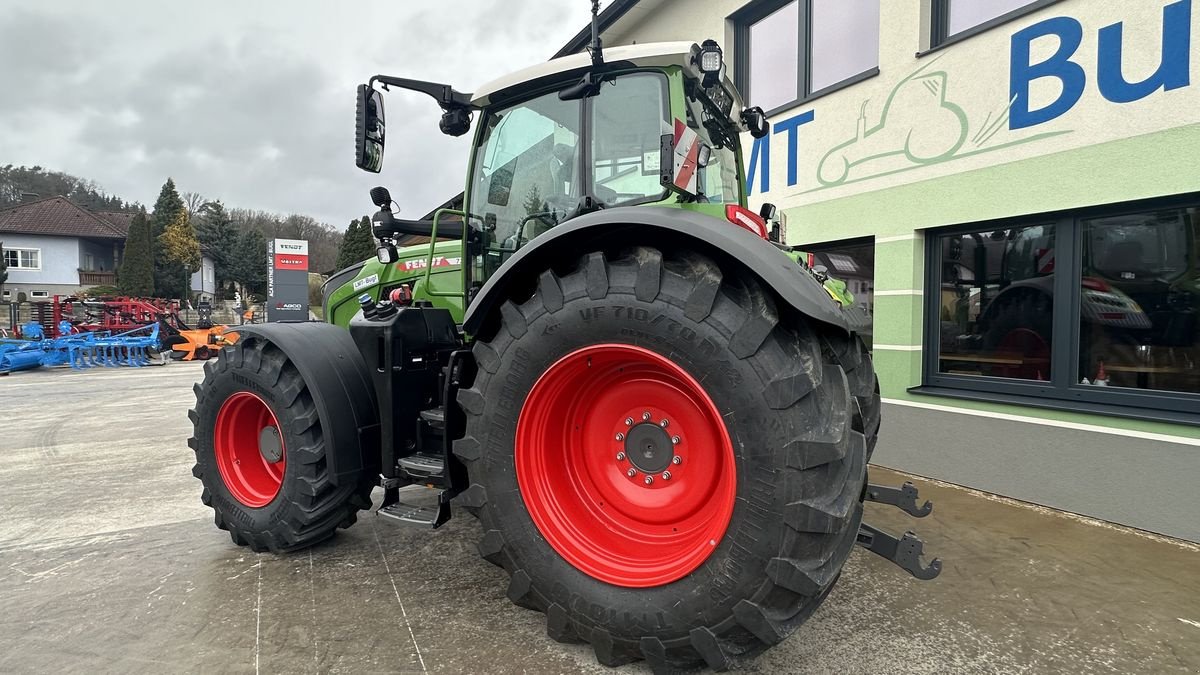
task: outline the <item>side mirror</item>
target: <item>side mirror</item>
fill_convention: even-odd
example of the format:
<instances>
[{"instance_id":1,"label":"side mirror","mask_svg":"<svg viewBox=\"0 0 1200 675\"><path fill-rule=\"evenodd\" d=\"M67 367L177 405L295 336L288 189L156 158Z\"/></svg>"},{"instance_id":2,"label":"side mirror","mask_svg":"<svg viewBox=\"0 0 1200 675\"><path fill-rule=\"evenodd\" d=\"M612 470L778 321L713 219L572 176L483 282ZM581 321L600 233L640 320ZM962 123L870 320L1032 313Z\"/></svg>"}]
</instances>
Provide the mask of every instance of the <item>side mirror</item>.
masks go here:
<instances>
[{"instance_id":1,"label":"side mirror","mask_svg":"<svg viewBox=\"0 0 1200 675\"><path fill-rule=\"evenodd\" d=\"M742 123L755 139L761 138L767 135L770 129L770 124L763 110L759 106L743 109L740 116Z\"/></svg>"},{"instance_id":2,"label":"side mirror","mask_svg":"<svg viewBox=\"0 0 1200 675\"><path fill-rule=\"evenodd\" d=\"M361 169L376 173L381 170L384 152L385 132L383 100L381 93L368 85L363 84L358 86L356 112L356 166Z\"/></svg>"},{"instance_id":3,"label":"side mirror","mask_svg":"<svg viewBox=\"0 0 1200 675\"><path fill-rule=\"evenodd\" d=\"M778 215L778 209L773 203L763 203L760 209L759 216L766 222L770 222L775 221Z\"/></svg>"},{"instance_id":4,"label":"side mirror","mask_svg":"<svg viewBox=\"0 0 1200 675\"><path fill-rule=\"evenodd\" d=\"M492 205L501 206L507 206L510 199L511 188L515 172L513 165L515 161L510 163L495 170L490 178L488 187L487 202Z\"/></svg>"}]
</instances>

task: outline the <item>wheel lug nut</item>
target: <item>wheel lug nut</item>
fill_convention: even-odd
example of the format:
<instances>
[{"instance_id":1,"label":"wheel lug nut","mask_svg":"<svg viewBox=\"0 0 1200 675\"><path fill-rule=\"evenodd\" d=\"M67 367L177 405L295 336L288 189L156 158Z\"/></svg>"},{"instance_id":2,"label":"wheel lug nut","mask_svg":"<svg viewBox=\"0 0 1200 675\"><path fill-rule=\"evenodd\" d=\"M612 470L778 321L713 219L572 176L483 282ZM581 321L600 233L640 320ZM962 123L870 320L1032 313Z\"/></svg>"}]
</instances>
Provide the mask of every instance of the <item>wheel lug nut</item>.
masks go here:
<instances>
[{"instance_id":1,"label":"wheel lug nut","mask_svg":"<svg viewBox=\"0 0 1200 675\"><path fill-rule=\"evenodd\" d=\"M616 460L621 461L625 460L626 456L627 455L623 452L618 452L616 455Z\"/></svg>"},{"instance_id":2,"label":"wheel lug nut","mask_svg":"<svg viewBox=\"0 0 1200 675\"><path fill-rule=\"evenodd\" d=\"M633 477L637 475L637 470L633 468L629 468L626 473L628 477Z\"/></svg>"},{"instance_id":3,"label":"wheel lug nut","mask_svg":"<svg viewBox=\"0 0 1200 675\"><path fill-rule=\"evenodd\" d=\"M644 483L647 485L651 485L653 482L653 477L648 475L644 478Z\"/></svg>"},{"instance_id":4,"label":"wheel lug nut","mask_svg":"<svg viewBox=\"0 0 1200 675\"><path fill-rule=\"evenodd\" d=\"M670 480L672 476L670 472L671 471L664 471L661 475L662 479L665 480Z\"/></svg>"},{"instance_id":5,"label":"wheel lug nut","mask_svg":"<svg viewBox=\"0 0 1200 675\"><path fill-rule=\"evenodd\" d=\"M660 426L661 427L665 429L669 426L669 421L666 419L662 419L659 424Z\"/></svg>"},{"instance_id":6,"label":"wheel lug nut","mask_svg":"<svg viewBox=\"0 0 1200 675\"><path fill-rule=\"evenodd\" d=\"M620 441L624 440L625 436L623 433L618 432L615 437L616 441Z\"/></svg>"},{"instance_id":7,"label":"wheel lug nut","mask_svg":"<svg viewBox=\"0 0 1200 675\"><path fill-rule=\"evenodd\" d=\"M676 445L680 443L682 441L681 440L680 436L676 435L671 438L671 442Z\"/></svg>"},{"instance_id":8,"label":"wheel lug nut","mask_svg":"<svg viewBox=\"0 0 1200 675\"><path fill-rule=\"evenodd\" d=\"M682 462L682 457L677 455L672 458L672 464L676 465L680 465Z\"/></svg>"},{"instance_id":9,"label":"wheel lug nut","mask_svg":"<svg viewBox=\"0 0 1200 675\"><path fill-rule=\"evenodd\" d=\"M628 426L632 426L634 422L634 421L631 417L627 417L625 420L625 424Z\"/></svg>"},{"instance_id":10,"label":"wheel lug nut","mask_svg":"<svg viewBox=\"0 0 1200 675\"><path fill-rule=\"evenodd\" d=\"M649 411L645 411L642 415L642 420L645 421L649 421L651 418L651 414Z\"/></svg>"}]
</instances>

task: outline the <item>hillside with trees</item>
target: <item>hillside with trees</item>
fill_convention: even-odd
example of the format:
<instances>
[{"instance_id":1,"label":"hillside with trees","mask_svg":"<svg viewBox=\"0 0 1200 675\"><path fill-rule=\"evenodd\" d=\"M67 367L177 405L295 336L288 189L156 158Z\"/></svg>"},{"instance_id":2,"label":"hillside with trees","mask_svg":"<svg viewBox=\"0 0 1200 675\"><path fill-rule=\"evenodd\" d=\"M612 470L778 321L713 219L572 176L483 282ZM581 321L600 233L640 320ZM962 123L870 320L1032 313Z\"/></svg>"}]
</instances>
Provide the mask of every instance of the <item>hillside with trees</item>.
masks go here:
<instances>
[{"instance_id":1,"label":"hillside with trees","mask_svg":"<svg viewBox=\"0 0 1200 675\"><path fill-rule=\"evenodd\" d=\"M24 195L35 194L42 198L61 195L83 208L94 211L117 211L135 214L130 224L124 257L118 272L118 288L124 293L143 296L181 297L186 293L189 275L197 269L201 252L214 260L218 294L231 298L235 289L262 299L266 292L267 240L278 238L300 239L309 241L310 271L328 273L374 255L374 245L367 216L352 220L346 234L309 216L300 214L282 215L266 211L227 206L222 200L191 191L181 192L171 177L166 180L152 209L105 192L95 181L37 166L29 167L8 165L0 168L0 208L20 203Z\"/></svg>"}]
</instances>

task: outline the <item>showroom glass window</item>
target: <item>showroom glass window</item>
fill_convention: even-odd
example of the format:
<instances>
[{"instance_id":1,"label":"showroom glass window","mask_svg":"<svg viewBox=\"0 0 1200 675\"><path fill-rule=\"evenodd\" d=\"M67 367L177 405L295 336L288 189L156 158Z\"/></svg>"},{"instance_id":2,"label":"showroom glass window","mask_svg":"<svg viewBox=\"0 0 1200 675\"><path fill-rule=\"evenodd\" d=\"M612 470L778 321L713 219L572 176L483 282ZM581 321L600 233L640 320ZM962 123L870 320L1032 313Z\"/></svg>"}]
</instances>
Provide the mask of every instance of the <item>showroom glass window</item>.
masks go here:
<instances>
[{"instance_id":1,"label":"showroom glass window","mask_svg":"<svg viewBox=\"0 0 1200 675\"><path fill-rule=\"evenodd\" d=\"M1183 208L1083 220L1081 224L1082 252L1079 357L1080 381L1102 386L1200 393L1200 273L1197 244L1200 233L1200 208Z\"/></svg>"},{"instance_id":2,"label":"showroom glass window","mask_svg":"<svg viewBox=\"0 0 1200 675\"><path fill-rule=\"evenodd\" d=\"M820 274L828 276L834 284L844 285L844 290L853 298L853 306L864 309L873 320L874 312L874 293L875 247L873 238L868 238L798 246L796 248L806 253L808 264ZM872 347L873 329L861 335L868 349Z\"/></svg>"},{"instance_id":3,"label":"showroom glass window","mask_svg":"<svg viewBox=\"0 0 1200 675\"><path fill-rule=\"evenodd\" d=\"M932 9L932 32L931 47L935 47L950 39L964 36L981 30L985 30L991 26L1050 3L1054 0L933 0Z\"/></svg>"},{"instance_id":4,"label":"showroom glass window","mask_svg":"<svg viewBox=\"0 0 1200 675\"><path fill-rule=\"evenodd\" d=\"M1050 379L1052 324L1050 311L1053 295L1055 228L1054 224L1034 224L1024 226L940 236L942 271L938 294L938 314L940 325L940 342L937 365L939 372L1044 381Z\"/></svg>"},{"instance_id":5,"label":"showroom glass window","mask_svg":"<svg viewBox=\"0 0 1200 675\"><path fill-rule=\"evenodd\" d=\"M879 0L793 0L786 2L764 0L752 4L734 17L737 26L738 66L738 84L749 103L770 112L784 107L877 70L879 37Z\"/></svg>"},{"instance_id":6,"label":"showroom glass window","mask_svg":"<svg viewBox=\"0 0 1200 675\"><path fill-rule=\"evenodd\" d=\"M967 390L1200 413L1200 197L1192 196L1124 206L1120 205L994 226L949 229L929 236L929 287L936 291L926 294L926 384Z\"/></svg>"}]
</instances>

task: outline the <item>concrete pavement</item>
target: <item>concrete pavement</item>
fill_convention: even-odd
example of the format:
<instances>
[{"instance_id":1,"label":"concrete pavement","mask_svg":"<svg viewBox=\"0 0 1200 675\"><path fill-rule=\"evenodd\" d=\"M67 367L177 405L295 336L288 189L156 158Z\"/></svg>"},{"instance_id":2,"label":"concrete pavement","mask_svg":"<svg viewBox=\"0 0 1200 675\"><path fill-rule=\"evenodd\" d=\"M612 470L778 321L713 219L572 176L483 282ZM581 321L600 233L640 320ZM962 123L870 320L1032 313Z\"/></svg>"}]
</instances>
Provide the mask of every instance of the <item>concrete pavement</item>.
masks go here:
<instances>
[{"instance_id":1,"label":"concrete pavement","mask_svg":"<svg viewBox=\"0 0 1200 675\"><path fill-rule=\"evenodd\" d=\"M614 672L596 665L588 647L557 644L546 637L543 616L514 606L504 597L507 575L477 557L479 526L462 512L436 533L398 528L362 513L358 525L310 551L278 556L240 549L212 525L211 511L201 505L186 442L192 383L201 377L200 364L174 363L162 368L33 371L0 379L0 672L585 672ZM1197 547L917 479L922 495L936 501L933 515L912 521L894 509L869 504L868 519L891 530L916 529L946 565L942 577L919 583L875 556L857 550L828 601L791 639L744 667L753 673L1200 672L1200 552ZM903 480L884 470L872 470L877 483ZM618 672L646 672L639 664Z\"/></svg>"}]
</instances>

